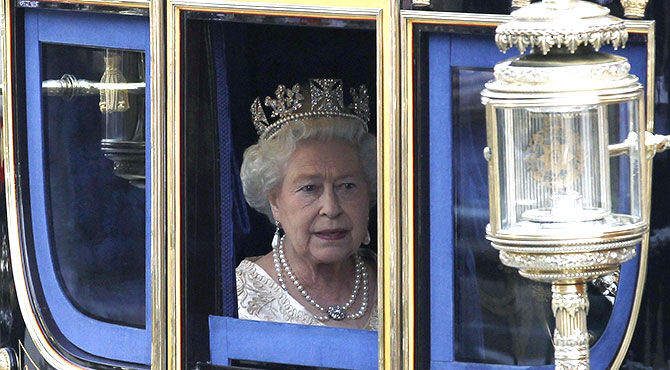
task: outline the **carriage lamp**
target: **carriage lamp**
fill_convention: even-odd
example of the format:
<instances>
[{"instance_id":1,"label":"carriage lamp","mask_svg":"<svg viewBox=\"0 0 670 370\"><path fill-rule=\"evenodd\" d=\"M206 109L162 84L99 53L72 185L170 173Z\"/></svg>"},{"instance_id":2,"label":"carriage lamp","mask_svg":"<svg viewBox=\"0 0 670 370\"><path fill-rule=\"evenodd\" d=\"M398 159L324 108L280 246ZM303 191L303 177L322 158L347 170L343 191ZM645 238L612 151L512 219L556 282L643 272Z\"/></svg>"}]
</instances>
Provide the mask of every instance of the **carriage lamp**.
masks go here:
<instances>
[{"instance_id":1,"label":"carriage lamp","mask_svg":"<svg viewBox=\"0 0 670 370\"><path fill-rule=\"evenodd\" d=\"M552 309L556 322L553 338L556 369L589 369L589 337L585 323L589 305L585 282L618 270L621 264L635 257L637 246L648 229L648 160L655 152L668 148L669 138L645 132L643 89L637 78L630 74L628 59L598 51L603 45L610 44L615 48L624 47L628 36L622 21L609 15L608 9L590 2L574 0L543 0L526 6L512 13L512 20L497 27L495 40L502 52L516 46L522 55L495 65L494 80L487 83L482 93L487 123L487 146L483 153L488 162L490 221L485 236L497 250L502 264L518 269L523 277L552 284Z\"/></svg>"},{"instance_id":2,"label":"carriage lamp","mask_svg":"<svg viewBox=\"0 0 670 370\"><path fill-rule=\"evenodd\" d=\"M78 79L72 75L66 74L57 80L47 80L42 82L42 92L48 96L60 96L68 101L80 96L99 96L99 109L104 118L104 125L102 138L100 144L104 156L113 162L113 170L116 175L127 180L133 185L141 188L145 187L145 115L144 104L145 82L127 82L122 72L121 65L123 61L122 56L117 52L106 50L104 58L105 70L99 82L82 79ZM138 68L141 80L144 68L141 62Z\"/></svg>"}]
</instances>

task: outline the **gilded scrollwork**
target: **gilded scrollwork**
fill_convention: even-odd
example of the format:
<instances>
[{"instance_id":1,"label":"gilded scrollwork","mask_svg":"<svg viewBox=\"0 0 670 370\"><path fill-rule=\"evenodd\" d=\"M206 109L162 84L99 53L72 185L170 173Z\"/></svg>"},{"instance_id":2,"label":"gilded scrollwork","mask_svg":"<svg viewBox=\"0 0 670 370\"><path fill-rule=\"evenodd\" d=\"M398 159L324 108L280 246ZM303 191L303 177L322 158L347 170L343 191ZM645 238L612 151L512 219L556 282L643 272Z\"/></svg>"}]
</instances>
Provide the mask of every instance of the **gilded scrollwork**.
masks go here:
<instances>
[{"instance_id":1,"label":"gilded scrollwork","mask_svg":"<svg viewBox=\"0 0 670 370\"><path fill-rule=\"evenodd\" d=\"M509 63L502 63L497 65L494 70L494 75L496 79L511 85L517 85L554 84L565 78L565 67L552 67L538 68L513 66ZM622 59L612 63L593 65L570 66L570 80L595 81L609 81L625 79L629 74L631 67L629 63Z\"/></svg>"},{"instance_id":2,"label":"gilded scrollwork","mask_svg":"<svg viewBox=\"0 0 670 370\"><path fill-rule=\"evenodd\" d=\"M565 370L589 370L589 337L587 333L583 331L574 331L566 335L562 335L556 330L553 338L554 342L555 368Z\"/></svg>"},{"instance_id":3,"label":"gilded scrollwork","mask_svg":"<svg viewBox=\"0 0 670 370\"><path fill-rule=\"evenodd\" d=\"M622 249L568 254L537 254L515 253L504 251L500 251L500 258L504 265L516 268L530 270L576 270L583 268L612 265L618 265L635 257L636 253L634 247L626 247Z\"/></svg>"},{"instance_id":4,"label":"gilded scrollwork","mask_svg":"<svg viewBox=\"0 0 670 370\"><path fill-rule=\"evenodd\" d=\"M621 0L622 5L624 8L624 16L629 18L640 19L644 17L645 12L648 0Z\"/></svg>"},{"instance_id":5,"label":"gilded scrollwork","mask_svg":"<svg viewBox=\"0 0 670 370\"><path fill-rule=\"evenodd\" d=\"M555 329L554 336L555 351L559 353L561 352L565 353L573 346L588 346L589 342L589 338L588 333L582 332L573 332L567 335L562 335Z\"/></svg>"},{"instance_id":6,"label":"gilded scrollwork","mask_svg":"<svg viewBox=\"0 0 670 370\"><path fill-rule=\"evenodd\" d=\"M590 368L588 358L587 360L581 359L576 360L564 361L558 362L557 360L555 367L556 370L587 370Z\"/></svg>"},{"instance_id":7,"label":"gilded scrollwork","mask_svg":"<svg viewBox=\"0 0 670 370\"><path fill-rule=\"evenodd\" d=\"M610 44L615 48L624 47L628 39L628 34L623 22L619 19L609 16L609 10L599 5L586 2L574 1L545 1L529 5L527 1L514 1L513 6L525 3L522 8L512 13L513 20L497 27L495 41L501 51L505 52L509 49L515 47L523 54L529 47L543 54L547 54L554 48L565 48L572 54L581 46L592 46L597 52L603 45Z\"/></svg>"},{"instance_id":8,"label":"gilded scrollwork","mask_svg":"<svg viewBox=\"0 0 670 370\"><path fill-rule=\"evenodd\" d=\"M589 303L585 282L579 282L575 284L552 283L552 310L556 319L556 326L553 337L555 352L555 360L556 368L574 369L583 368L588 369L589 355L589 337L586 320L589 309Z\"/></svg>"},{"instance_id":9,"label":"gilded scrollwork","mask_svg":"<svg viewBox=\"0 0 670 370\"><path fill-rule=\"evenodd\" d=\"M623 22L615 22L610 24L585 27L571 27L560 30L555 30L542 29L532 30L522 27L517 28L513 26L505 25L501 25L496 32L495 41L501 51L505 52L511 48L516 47L521 53L525 53L528 48L536 48L545 55L554 47L560 48L565 47L569 52L573 53L582 45L591 45L597 52L603 45L610 44L616 49L625 46L628 39L628 34Z\"/></svg>"},{"instance_id":10,"label":"gilded scrollwork","mask_svg":"<svg viewBox=\"0 0 670 370\"><path fill-rule=\"evenodd\" d=\"M595 243L589 244L585 243L579 244L571 244L556 246L541 246L537 247L527 246L521 246L493 243L494 248L508 252L517 253L547 254L566 253L573 253L588 252L620 249L637 245L640 241L637 239L618 242L602 243Z\"/></svg>"},{"instance_id":11,"label":"gilded scrollwork","mask_svg":"<svg viewBox=\"0 0 670 370\"><path fill-rule=\"evenodd\" d=\"M573 293L558 293L554 292L552 296L552 310L555 316L559 310L565 311L569 316L574 316L581 311L588 312L589 308L589 302L585 292ZM586 342L588 344L588 337Z\"/></svg>"},{"instance_id":12,"label":"gilded scrollwork","mask_svg":"<svg viewBox=\"0 0 670 370\"><path fill-rule=\"evenodd\" d=\"M520 275L526 278L541 282L549 283L563 279L574 280L584 280L582 281L590 280L598 276L604 275L612 272L612 268L599 268L595 269L587 269L576 271L568 271L544 272L522 270L518 271Z\"/></svg>"}]
</instances>

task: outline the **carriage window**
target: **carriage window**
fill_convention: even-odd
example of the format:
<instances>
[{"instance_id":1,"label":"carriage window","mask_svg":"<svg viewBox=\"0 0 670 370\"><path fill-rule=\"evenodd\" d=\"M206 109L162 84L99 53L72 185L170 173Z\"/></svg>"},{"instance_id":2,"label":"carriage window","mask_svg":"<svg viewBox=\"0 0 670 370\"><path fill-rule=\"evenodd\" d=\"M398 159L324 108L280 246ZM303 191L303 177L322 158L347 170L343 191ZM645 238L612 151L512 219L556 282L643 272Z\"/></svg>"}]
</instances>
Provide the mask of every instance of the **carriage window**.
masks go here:
<instances>
[{"instance_id":1,"label":"carriage window","mask_svg":"<svg viewBox=\"0 0 670 370\"><path fill-rule=\"evenodd\" d=\"M65 294L79 311L99 320L145 328L146 295L145 286L145 164L144 160L145 134L144 54L140 52L48 44L42 45L42 92L45 162L44 166L52 254L57 277Z\"/></svg>"},{"instance_id":2,"label":"carriage window","mask_svg":"<svg viewBox=\"0 0 670 370\"><path fill-rule=\"evenodd\" d=\"M208 361L218 365L265 363L290 365L324 366L341 356L277 350L305 336L317 347L328 344L336 354L346 343L359 342L364 350L349 357L350 367L376 366L377 334L376 330L376 179L375 159L376 155L376 36L373 22L283 17L213 15L186 12L182 84L182 115L182 208L184 216L186 269L185 304L190 326L208 329L188 331L189 364ZM343 285L321 290L319 285L310 285L307 263L316 261L341 266ZM292 115L305 117L301 121L310 140L292 139ZM258 183L277 180L276 186L250 194ZM256 149L263 152L252 159L244 150L257 143ZM263 338L272 338L273 350L261 351ZM210 348L197 345L208 331ZM289 122L276 133L280 120ZM273 219L278 218L281 226L278 233ZM336 332L334 340L327 330L346 330ZM291 335L292 340L281 340L283 335Z\"/></svg>"},{"instance_id":3,"label":"carriage window","mask_svg":"<svg viewBox=\"0 0 670 370\"><path fill-rule=\"evenodd\" d=\"M486 117L480 94L486 82L493 78L493 66L497 62L510 57L499 53L491 35L476 34L472 29L418 25L413 54L419 56L415 62L415 140L419 161L415 161L416 185L422 191L415 191L419 230L415 251L419 257L415 263L418 294L416 322L418 332L431 334L417 337L417 356L425 363L457 362L524 366L549 364L553 359L552 335L554 328L550 286L523 278L515 270L505 267L485 236L486 225L489 221L488 167L481 150L486 146ZM588 318L592 344L602 339L614 307L617 276L607 277L589 286L590 310ZM430 322L419 317L431 316ZM437 333L453 333L449 337Z\"/></svg>"},{"instance_id":4,"label":"carriage window","mask_svg":"<svg viewBox=\"0 0 670 370\"><path fill-rule=\"evenodd\" d=\"M149 225L151 221L150 166L147 145L150 137L149 114L149 29L148 18L113 14L86 14L56 10L23 9L25 47L19 69L26 89L17 96L18 111L26 118L13 120L17 160L16 175L26 236L21 245L25 258L26 282L32 305L41 308L25 318L31 337L45 345L60 347L64 357L71 361L86 361L92 358L127 364L149 364L151 355L151 275Z\"/></svg>"}]
</instances>

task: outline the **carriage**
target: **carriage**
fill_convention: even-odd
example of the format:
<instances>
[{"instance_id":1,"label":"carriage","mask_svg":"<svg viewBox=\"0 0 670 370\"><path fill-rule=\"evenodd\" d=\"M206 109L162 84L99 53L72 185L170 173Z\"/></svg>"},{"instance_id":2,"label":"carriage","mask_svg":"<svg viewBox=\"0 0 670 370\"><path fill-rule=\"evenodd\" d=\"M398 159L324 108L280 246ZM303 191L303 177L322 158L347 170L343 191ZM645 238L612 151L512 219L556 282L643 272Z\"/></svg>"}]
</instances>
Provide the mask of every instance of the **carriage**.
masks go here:
<instances>
[{"instance_id":1,"label":"carriage","mask_svg":"<svg viewBox=\"0 0 670 370\"><path fill-rule=\"evenodd\" d=\"M309 0L247 1L193 0L3 0L3 152L7 226L2 250L3 342L7 368L345 368L358 369L377 368L550 368L553 358L550 286L530 281L502 264L484 236L489 217L487 164L481 153L486 144L486 117L479 95L495 64L514 54L501 54L494 42L495 27L508 20L512 3L496 0L460 1ZM278 84L325 75L368 84L372 109L370 129L378 137L378 200L372 216L372 244L378 257L380 327L379 332L243 320L237 318L234 269L242 258L262 253L272 237L272 228L244 202L239 177L241 154L256 138L248 116L250 101ZM668 273L661 250L668 236L665 206L670 201L663 185L670 161L661 153L654 174L651 231L636 248L638 257L590 285L589 325L593 368L656 368L667 365L663 283ZM630 40L626 49L608 51L627 57L645 89L648 130L669 132L666 55L656 55L656 44L668 44L666 26L655 28L668 15L662 1L650 3L646 20L626 20ZM604 1L620 16L619 3Z\"/></svg>"}]
</instances>

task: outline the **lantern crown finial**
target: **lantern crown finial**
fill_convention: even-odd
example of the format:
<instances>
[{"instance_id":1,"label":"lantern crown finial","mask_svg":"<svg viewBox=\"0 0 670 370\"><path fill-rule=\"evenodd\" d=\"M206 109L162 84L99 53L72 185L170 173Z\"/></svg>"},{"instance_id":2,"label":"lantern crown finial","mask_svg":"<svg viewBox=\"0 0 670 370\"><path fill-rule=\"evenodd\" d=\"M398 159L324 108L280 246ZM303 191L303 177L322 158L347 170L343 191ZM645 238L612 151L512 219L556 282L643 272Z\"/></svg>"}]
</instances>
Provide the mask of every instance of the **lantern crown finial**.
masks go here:
<instances>
[{"instance_id":1,"label":"lantern crown finial","mask_svg":"<svg viewBox=\"0 0 670 370\"><path fill-rule=\"evenodd\" d=\"M589 45L598 51L602 45L611 44L614 48L625 47L628 37L623 21L615 17L609 15L609 9L593 3L579 0L546 0L523 7L512 13L513 20L497 27L495 40L500 50L504 52L515 46L522 54L529 48L547 54L552 48L565 48L573 54L581 45Z\"/></svg>"}]
</instances>

